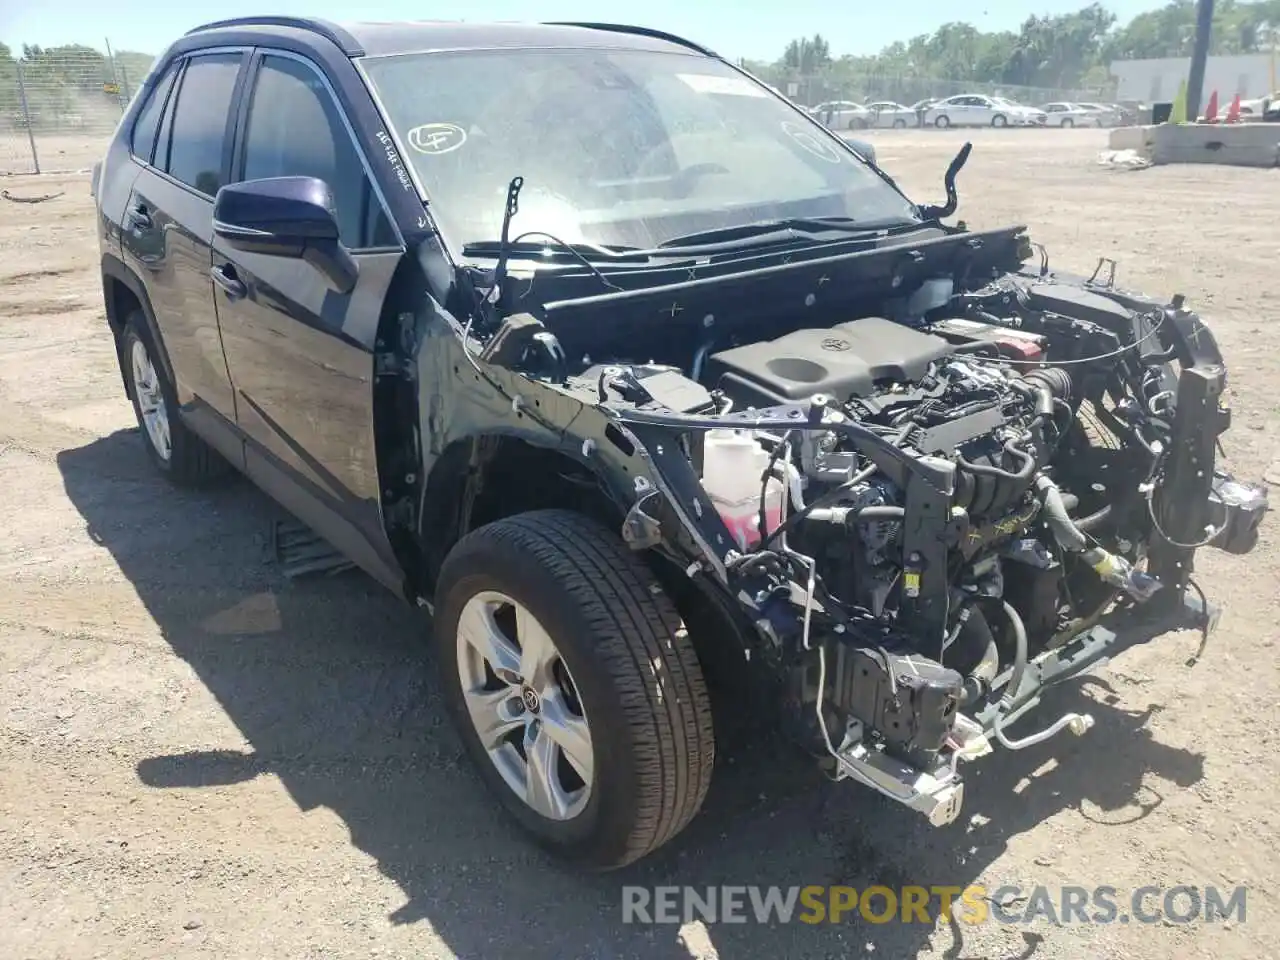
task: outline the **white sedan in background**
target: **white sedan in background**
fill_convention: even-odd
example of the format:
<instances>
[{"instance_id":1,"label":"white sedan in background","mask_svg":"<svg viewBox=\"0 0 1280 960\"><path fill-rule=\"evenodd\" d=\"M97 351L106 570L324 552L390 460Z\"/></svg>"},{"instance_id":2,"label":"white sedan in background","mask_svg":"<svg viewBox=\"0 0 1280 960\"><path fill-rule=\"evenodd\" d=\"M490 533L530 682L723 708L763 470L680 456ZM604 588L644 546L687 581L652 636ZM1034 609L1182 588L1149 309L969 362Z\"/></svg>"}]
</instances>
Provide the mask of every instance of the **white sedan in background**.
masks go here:
<instances>
[{"instance_id":1,"label":"white sedan in background","mask_svg":"<svg viewBox=\"0 0 1280 960\"><path fill-rule=\"evenodd\" d=\"M866 129L874 125L874 119L870 111L863 105L852 101L829 101L808 109L811 115L832 130L847 130Z\"/></svg>"},{"instance_id":2,"label":"white sedan in background","mask_svg":"<svg viewBox=\"0 0 1280 960\"><path fill-rule=\"evenodd\" d=\"M1048 118L1045 113L1001 97L981 95L958 95L936 102L926 110L924 123L940 128L955 126L990 126L999 128L1009 126L1043 126Z\"/></svg>"},{"instance_id":3,"label":"white sedan in background","mask_svg":"<svg viewBox=\"0 0 1280 960\"><path fill-rule=\"evenodd\" d=\"M1101 112L1097 110L1090 110L1083 104L1068 102L1055 102L1044 105L1041 109L1047 116L1046 125L1062 127L1099 127L1103 125Z\"/></svg>"},{"instance_id":4,"label":"white sedan in background","mask_svg":"<svg viewBox=\"0 0 1280 960\"><path fill-rule=\"evenodd\" d=\"M1075 105L1097 115L1099 126L1108 127L1121 126L1123 122L1122 112L1118 108L1105 104L1089 102L1082 102Z\"/></svg>"},{"instance_id":5,"label":"white sedan in background","mask_svg":"<svg viewBox=\"0 0 1280 960\"><path fill-rule=\"evenodd\" d=\"M917 112L911 107L889 101L881 101L868 104L867 109L872 117L872 125L878 127L899 128L918 125Z\"/></svg>"}]
</instances>

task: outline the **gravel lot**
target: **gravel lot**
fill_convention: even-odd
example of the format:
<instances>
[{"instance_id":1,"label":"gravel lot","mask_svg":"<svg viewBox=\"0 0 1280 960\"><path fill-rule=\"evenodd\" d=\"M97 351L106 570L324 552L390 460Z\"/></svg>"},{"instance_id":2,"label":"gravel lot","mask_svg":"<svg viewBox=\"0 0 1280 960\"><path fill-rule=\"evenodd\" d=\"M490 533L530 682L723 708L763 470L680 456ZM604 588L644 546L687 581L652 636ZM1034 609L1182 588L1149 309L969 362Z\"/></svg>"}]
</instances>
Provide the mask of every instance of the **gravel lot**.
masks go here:
<instances>
[{"instance_id":1,"label":"gravel lot","mask_svg":"<svg viewBox=\"0 0 1280 960\"><path fill-rule=\"evenodd\" d=\"M15 195L67 191L39 206L0 202L0 957L19 959L180 957L844 957L1254 958L1274 954L1277 923L1278 646L1277 527L1249 557L1204 554L1200 581L1226 613L1203 661L1187 666L1199 638L1182 633L1131 652L1095 678L1050 697L1049 708L1089 708L1098 724L1087 737L990 758L970 769L966 816L941 832L857 787L821 785L774 742L729 749L704 815L666 851L622 874L581 878L553 867L496 817L437 704L425 642L430 626L360 575L287 584L267 554L275 508L243 481L211 494L177 493L151 474L122 389L103 315L87 177L0 178ZM1088 272L1100 254L1118 259L1122 284L1162 294L1181 293L1214 324L1233 367L1234 428L1225 441L1230 467L1255 479L1280 458L1280 309L1277 171L1192 166L1120 173L1096 165L1104 131L980 131L960 182L961 216L977 227L1026 222L1057 264ZM1122 925L897 924L626 926L620 922L621 884L1032 884L1249 886L1245 923ZM882 162L916 198L942 199L941 172L964 137L954 132L871 132Z\"/></svg>"}]
</instances>

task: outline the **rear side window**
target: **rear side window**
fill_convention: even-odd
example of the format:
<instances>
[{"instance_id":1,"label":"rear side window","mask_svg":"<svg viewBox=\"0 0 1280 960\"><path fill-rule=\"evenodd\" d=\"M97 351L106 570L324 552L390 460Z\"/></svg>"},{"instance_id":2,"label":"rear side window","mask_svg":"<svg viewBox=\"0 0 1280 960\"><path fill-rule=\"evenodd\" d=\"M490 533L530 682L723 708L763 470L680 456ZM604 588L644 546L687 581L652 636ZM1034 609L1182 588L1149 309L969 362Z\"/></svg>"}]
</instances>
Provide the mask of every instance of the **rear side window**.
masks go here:
<instances>
[{"instance_id":1,"label":"rear side window","mask_svg":"<svg viewBox=\"0 0 1280 960\"><path fill-rule=\"evenodd\" d=\"M172 64L163 74L152 88L139 114L132 132L131 151L134 155L148 163L152 162L153 154L160 121L177 72L177 64Z\"/></svg>"},{"instance_id":2,"label":"rear side window","mask_svg":"<svg viewBox=\"0 0 1280 960\"><path fill-rule=\"evenodd\" d=\"M396 239L389 220L377 196L334 99L314 69L292 58L268 55L262 58L250 106L245 142L243 179L247 180L291 176L315 177L326 182L333 192L341 241L352 249L396 245Z\"/></svg>"},{"instance_id":3,"label":"rear side window","mask_svg":"<svg viewBox=\"0 0 1280 960\"><path fill-rule=\"evenodd\" d=\"M238 53L204 55L191 58L180 85L167 139L168 153L165 168L172 177L212 197L222 185L222 172L230 107L242 56ZM158 154L163 156L163 144Z\"/></svg>"}]
</instances>

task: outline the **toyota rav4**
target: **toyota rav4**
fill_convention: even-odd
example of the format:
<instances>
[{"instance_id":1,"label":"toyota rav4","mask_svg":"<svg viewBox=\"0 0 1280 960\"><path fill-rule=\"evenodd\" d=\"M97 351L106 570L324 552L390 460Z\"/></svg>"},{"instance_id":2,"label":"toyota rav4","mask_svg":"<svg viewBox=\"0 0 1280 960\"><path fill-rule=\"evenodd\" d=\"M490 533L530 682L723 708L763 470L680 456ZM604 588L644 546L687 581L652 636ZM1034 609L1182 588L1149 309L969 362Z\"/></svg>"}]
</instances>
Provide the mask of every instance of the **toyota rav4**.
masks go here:
<instances>
[{"instance_id":1,"label":"toyota rav4","mask_svg":"<svg viewBox=\"0 0 1280 960\"><path fill-rule=\"evenodd\" d=\"M940 826L960 813L966 763L1092 725L1074 712L1020 732L1047 687L1173 628L1210 628L1215 611L1191 579L1196 549L1251 550L1266 503L1262 490L1215 469L1217 438L1228 426L1223 359L1209 330L1178 296L1166 301L1120 290L1105 262L1088 278L1055 271L1020 225L974 232L950 221L967 144L944 175L945 203L914 203L874 161L750 75L701 46L657 31L603 24L358 24L266 16L196 28L160 56L94 174L107 318L148 457L177 484L212 482L232 468L244 473L342 554L407 601L431 607L440 690L480 775L507 811L541 844L587 868L620 867L669 841L699 810L712 776L720 689L783 729L831 775L881 792Z\"/></svg>"}]
</instances>

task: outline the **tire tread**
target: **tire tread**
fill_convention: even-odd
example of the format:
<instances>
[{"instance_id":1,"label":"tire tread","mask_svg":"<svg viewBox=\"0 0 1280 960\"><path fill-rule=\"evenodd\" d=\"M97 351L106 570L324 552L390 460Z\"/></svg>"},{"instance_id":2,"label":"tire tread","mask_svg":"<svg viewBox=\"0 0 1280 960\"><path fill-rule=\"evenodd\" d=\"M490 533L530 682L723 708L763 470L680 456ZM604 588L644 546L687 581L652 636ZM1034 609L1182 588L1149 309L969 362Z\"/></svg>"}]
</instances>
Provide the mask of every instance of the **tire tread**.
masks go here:
<instances>
[{"instance_id":1,"label":"tire tread","mask_svg":"<svg viewBox=\"0 0 1280 960\"><path fill-rule=\"evenodd\" d=\"M595 652L617 685L620 706L631 737L636 764L637 814L621 858L605 867L621 867L662 846L682 830L698 811L708 791L714 762L714 741L710 703L697 657L683 630L675 607L644 563L607 529L582 514L564 510L543 510L517 515L480 528L460 541L453 553L458 555L497 541L524 554L556 578L586 621L596 642Z\"/></svg>"}]
</instances>

